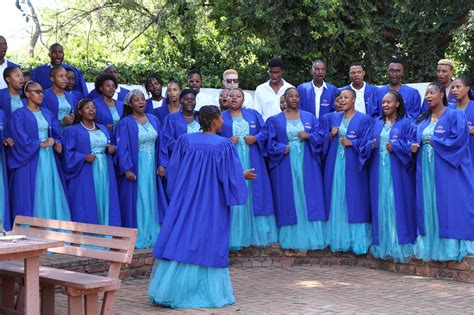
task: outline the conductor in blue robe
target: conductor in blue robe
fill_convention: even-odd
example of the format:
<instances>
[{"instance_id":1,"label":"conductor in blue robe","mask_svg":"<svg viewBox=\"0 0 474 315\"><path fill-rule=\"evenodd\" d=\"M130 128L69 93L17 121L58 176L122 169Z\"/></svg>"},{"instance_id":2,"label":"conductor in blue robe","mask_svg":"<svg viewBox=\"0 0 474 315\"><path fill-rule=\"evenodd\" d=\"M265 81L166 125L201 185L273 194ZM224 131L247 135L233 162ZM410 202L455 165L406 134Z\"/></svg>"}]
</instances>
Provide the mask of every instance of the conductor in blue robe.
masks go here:
<instances>
[{"instance_id":1,"label":"conductor in blue robe","mask_svg":"<svg viewBox=\"0 0 474 315\"><path fill-rule=\"evenodd\" d=\"M3 141L0 145L0 207L1 205L0 214L0 218L2 222L2 226L5 230L9 231L11 228L11 217L9 200L8 177L7 173L6 162L5 147L8 146L13 145L13 142L8 143L4 135L5 125L5 116L4 111L0 109L0 139Z\"/></svg>"},{"instance_id":2,"label":"conductor in blue robe","mask_svg":"<svg viewBox=\"0 0 474 315\"><path fill-rule=\"evenodd\" d=\"M325 114L334 111L334 102L338 88L324 81L326 74L326 65L324 61L320 59L318 59L312 62L312 71L313 79L308 82L300 84L297 88L300 96L300 103L299 105L300 109L312 113L317 118L321 117Z\"/></svg>"},{"instance_id":3,"label":"conductor in blue robe","mask_svg":"<svg viewBox=\"0 0 474 315\"><path fill-rule=\"evenodd\" d=\"M65 185L61 171L58 155L62 153L61 137L58 122L48 109L39 107L43 100L43 90L38 83L30 81L24 85L24 94L27 99L27 106L18 109L11 117L9 125L9 132L14 144L7 152L7 163L11 175L10 182L10 191L12 215L12 221L16 215L34 216L47 219L70 220L70 214Z\"/></svg>"},{"instance_id":4,"label":"conductor in blue robe","mask_svg":"<svg viewBox=\"0 0 474 315\"><path fill-rule=\"evenodd\" d=\"M472 242L474 238L474 188L472 176L472 167L469 149L469 136L468 127L464 112L450 108L446 108L447 101L445 97L443 84L434 81L428 86L425 97L429 105L429 110L419 118L419 123L416 130L416 143L412 144L412 152L417 153L416 185L417 207L417 228L418 236L415 246L415 254L418 258L426 261L433 260L444 261L455 260L460 261L472 248Z\"/></svg>"},{"instance_id":5,"label":"conductor in blue robe","mask_svg":"<svg viewBox=\"0 0 474 315\"><path fill-rule=\"evenodd\" d=\"M153 246L157 239L167 206L167 202L161 179L164 174L164 169L160 168L159 156L158 152L161 145L161 127L157 118L150 114L145 113L146 102L143 93L139 90L132 90L127 96L123 117L117 126L118 172L119 199L122 211L122 225L126 227L138 228L136 248L149 248Z\"/></svg>"},{"instance_id":6,"label":"conductor in blue robe","mask_svg":"<svg viewBox=\"0 0 474 315\"><path fill-rule=\"evenodd\" d=\"M179 98L182 104L182 107L180 111L169 115L165 118L165 122L163 128L163 145L166 150L162 150L160 158L161 165L166 168L168 162L168 158L172 152L176 142L180 135L187 133L195 133L200 131L200 127L199 120L194 110L196 106L196 92L192 89L184 89L181 93Z\"/></svg>"},{"instance_id":7,"label":"conductor in blue robe","mask_svg":"<svg viewBox=\"0 0 474 315\"><path fill-rule=\"evenodd\" d=\"M382 259L391 259L402 262L406 262L414 255L413 246L416 239L416 208L415 185L415 162L412 156L410 145L414 140L412 136L415 125L411 120L406 118L404 105L402 96L397 91L390 91L385 95L382 106L384 111L381 118L376 119L367 139L367 143L362 150L362 155L369 159L370 177L370 196L372 213L373 243L371 250L373 256Z\"/></svg>"},{"instance_id":8,"label":"conductor in blue robe","mask_svg":"<svg viewBox=\"0 0 474 315\"><path fill-rule=\"evenodd\" d=\"M248 171L245 176L234 145L229 139L216 135L221 129L223 123L219 109L215 106L203 106L199 111L203 132L182 135L178 140L167 170L169 181L166 189L171 196L170 202L160 234L152 255L156 258L149 284L148 295L152 303L175 308L222 307L235 302L228 269L229 238L231 221L230 206L244 204L247 199L247 187L244 179L256 176Z\"/></svg>"},{"instance_id":9,"label":"conductor in blue robe","mask_svg":"<svg viewBox=\"0 0 474 315\"><path fill-rule=\"evenodd\" d=\"M82 74L78 69L68 64L64 63L64 52L63 48L60 44L56 43L50 46L48 55L50 58L50 62L46 64L37 67L31 72L31 76L32 80L39 83L44 89L48 89L52 87L52 83L50 79L50 71L52 67L61 65L66 68L67 67L72 68L75 74L76 82L74 86L74 90L78 91L84 98L88 93L86 83Z\"/></svg>"},{"instance_id":10,"label":"conductor in blue robe","mask_svg":"<svg viewBox=\"0 0 474 315\"><path fill-rule=\"evenodd\" d=\"M236 147L238 155L244 169L253 169L257 177L252 181L247 181L248 191L248 198L245 204L231 207L232 219L230 242L230 250L237 250L250 246L268 246L278 241L278 236L270 182L263 155L266 151L267 137L262 131L264 124L262 116L256 111L252 109L242 108L244 101L244 92L238 88L234 88L229 94L229 110L222 112L222 117L224 121L221 132L222 136L230 138Z\"/></svg>"},{"instance_id":11,"label":"conductor in blue robe","mask_svg":"<svg viewBox=\"0 0 474 315\"><path fill-rule=\"evenodd\" d=\"M327 241L332 252L343 251L351 251L358 255L367 253L368 249L372 242L371 211L370 204L368 165L361 155L361 148L365 143L367 135L372 123L370 116L355 111L354 107L356 95L353 90L341 90L340 101L344 108L343 112L332 115L330 123L329 143L327 158L325 165L324 182L326 207L329 211Z\"/></svg>"},{"instance_id":12,"label":"conductor in blue robe","mask_svg":"<svg viewBox=\"0 0 474 315\"><path fill-rule=\"evenodd\" d=\"M402 83L402 79L405 72L405 66L403 60L396 58L392 58L389 63L387 70L387 74L389 79L389 84L381 87L373 95L371 115L373 117L379 117L383 114L382 105L382 99L389 90L397 90L403 97L408 118L415 119L421 114L421 96L417 89L412 88Z\"/></svg>"},{"instance_id":13,"label":"conductor in blue robe","mask_svg":"<svg viewBox=\"0 0 474 315\"><path fill-rule=\"evenodd\" d=\"M323 182L320 157L323 141L322 133L317 119L311 113L298 109L299 95L296 88L288 88L285 93L287 110L267 120L268 128L268 149L270 176L276 213L277 223L280 228L279 241L282 248L303 251L326 248L326 227L327 213L324 201Z\"/></svg>"},{"instance_id":14,"label":"conductor in blue robe","mask_svg":"<svg viewBox=\"0 0 474 315\"><path fill-rule=\"evenodd\" d=\"M91 100L84 99L79 102L76 112L73 125L65 130L63 134L64 152L64 166L69 196L72 220L78 222L116 226L121 226L121 217L115 172L112 156L117 149L111 144L109 132L105 126L95 123L95 106Z\"/></svg>"}]
</instances>

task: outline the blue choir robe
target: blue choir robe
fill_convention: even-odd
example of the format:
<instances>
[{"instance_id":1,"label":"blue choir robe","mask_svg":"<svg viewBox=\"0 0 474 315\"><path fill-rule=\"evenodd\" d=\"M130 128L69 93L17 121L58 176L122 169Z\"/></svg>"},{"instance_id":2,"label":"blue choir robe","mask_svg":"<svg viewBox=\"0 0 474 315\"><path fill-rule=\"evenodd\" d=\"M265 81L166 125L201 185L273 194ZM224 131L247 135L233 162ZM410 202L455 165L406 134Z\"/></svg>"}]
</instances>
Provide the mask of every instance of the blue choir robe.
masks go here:
<instances>
[{"instance_id":1,"label":"blue choir robe","mask_svg":"<svg viewBox=\"0 0 474 315\"><path fill-rule=\"evenodd\" d=\"M366 114L371 116L372 104L373 97L374 93L376 93L378 89L376 86L366 83L365 82L364 98L366 113ZM340 89L341 91L347 89L351 89L355 91L355 89L350 85L348 85L341 88Z\"/></svg>"},{"instance_id":2,"label":"blue choir robe","mask_svg":"<svg viewBox=\"0 0 474 315\"><path fill-rule=\"evenodd\" d=\"M154 111L159 109L160 108L164 107L168 108L167 107L166 97L163 97L162 100L162 105L159 107L154 109L153 106L153 102L152 98L148 98L146 101L146 107L145 112L154 114ZM164 117L161 119L156 115L159 119L161 124L162 122L163 124ZM168 109L168 113L169 115L169 111Z\"/></svg>"},{"instance_id":3,"label":"blue choir robe","mask_svg":"<svg viewBox=\"0 0 474 315\"><path fill-rule=\"evenodd\" d=\"M7 163L10 174L10 198L11 202L12 220L17 215L34 216L33 212L36 180L36 174L41 140L39 139L37 121L33 113L26 106L19 109L12 114L9 125L9 133L13 140L15 145L7 150ZM50 127L50 137L54 139L56 143L61 143L61 137L58 120L54 116L47 108L39 108ZM67 191L58 154L54 154L57 167L63 186L64 192L68 192Z\"/></svg>"},{"instance_id":4,"label":"blue choir robe","mask_svg":"<svg viewBox=\"0 0 474 315\"><path fill-rule=\"evenodd\" d=\"M284 154L286 147L289 143L287 135L287 121L284 112L274 116L271 120L267 120L268 126L268 147L270 178L272 186L276 217L278 226L293 225L297 223L297 218L294 197L292 181L290 158L289 154ZM313 114L300 110L300 119L304 127L306 132L310 135L310 139L304 141L304 193L306 198L307 218L310 221L324 221L328 218L324 200L323 185L320 156L323 142L323 136L317 119Z\"/></svg>"},{"instance_id":5,"label":"blue choir robe","mask_svg":"<svg viewBox=\"0 0 474 315\"><path fill-rule=\"evenodd\" d=\"M274 215L274 209L271 186L264 159L264 154L268 137L261 133L264 123L262 116L257 111L250 109L242 108L242 113L243 119L247 121L249 125L249 135L255 136L257 138L257 142L249 147L251 165L257 178L251 181L253 211L255 216ZM222 112L222 117L224 121L221 131L221 136L229 138L233 136L233 122L231 114L229 110Z\"/></svg>"},{"instance_id":6,"label":"blue choir robe","mask_svg":"<svg viewBox=\"0 0 474 315\"><path fill-rule=\"evenodd\" d=\"M117 96L117 100L123 102L124 102L126 95L131 91L121 86L120 85L120 90ZM87 95L87 98L93 100L101 97L101 94L99 93L94 89Z\"/></svg>"},{"instance_id":7,"label":"blue choir robe","mask_svg":"<svg viewBox=\"0 0 474 315\"><path fill-rule=\"evenodd\" d=\"M299 107L300 109L311 113L316 116L315 109L316 111L316 105L314 87L311 81L304 83L300 84L297 88L300 96L300 100ZM333 85L326 82L327 88L324 88L322 94L320 98L320 106L319 113L318 117L321 117L325 114L331 112L335 110L334 103L336 96L335 96L339 90Z\"/></svg>"},{"instance_id":8,"label":"blue choir robe","mask_svg":"<svg viewBox=\"0 0 474 315\"><path fill-rule=\"evenodd\" d=\"M8 88L4 88L6 89L0 89L0 109L4 110L5 118L8 121L11 116L11 97ZM20 99L22 100L23 105L24 105L28 104L25 98Z\"/></svg>"},{"instance_id":9,"label":"blue choir robe","mask_svg":"<svg viewBox=\"0 0 474 315\"><path fill-rule=\"evenodd\" d=\"M32 80L40 84L44 90L48 89L52 87L52 83L50 77L50 71L52 67L50 63L36 67L31 73ZM74 71L75 75L75 84L73 90L78 91L84 98L88 92L86 84L84 77L80 71L76 68L63 62L62 66L66 68L66 67L70 68Z\"/></svg>"},{"instance_id":10,"label":"blue choir robe","mask_svg":"<svg viewBox=\"0 0 474 315\"><path fill-rule=\"evenodd\" d=\"M17 64L11 61L7 60L7 67L14 67L19 68L21 67ZM2 74L3 76L3 73Z\"/></svg>"},{"instance_id":11,"label":"blue choir robe","mask_svg":"<svg viewBox=\"0 0 474 315\"><path fill-rule=\"evenodd\" d=\"M157 117L164 127L166 117L171 114L170 113L168 106L165 104L163 106L153 109L151 113Z\"/></svg>"},{"instance_id":12,"label":"blue choir robe","mask_svg":"<svg viewBox=\"0 0 474 315\"><path fill-rule=\"evenodd\" d=\"M91 154L91 146L89 132L80 124L76 124L65 129L63 135L64 165L66 182L68 189L69 202L72 219L73 221L94 224L99 224L98 210L97 206L92 165L84 160L87 155ZM117 185L112 155L106 153L109 178L109 225L114 226L121 226L121 215L117 189ZM109 132L107 128L99 123L95 125L110 139Z\"/></svg>"},{"instance_id":13,"label":"blue choir robe","mask_svg":"<svg viewBox=\"0 0 474 315\"><path fill-rule=\"evenodd\" d=\"M398 244L411 244L415 242L416 238L416 212L415 179L415 162L412 156L410 144L414 142L413 132L413 128L416 128L411 120L407 118L402 118L394 123L390 131L390 142L394 151L389 154L394 195L396 225ZM366 144L361 150L361 155L369 160L370 197L372 212L373 242L377 246L379 243L379 190L380 184L379 180L380 154L379 150L380 136L384 126L384 120L380 119L376 119L366 140ZM374 138L377 144L372 151L372 142Z\"/></svg>"},{"instance_id":14,"label":"blue choir robe","mask_svg":"<svg viewBox=\"0 0 474 315\"><path fill-rule=\"evenodd\" d=\"M471 157L469 151L468 127L464 112L451 108L447 108L441 116L435 126L434 133L431 141L434 151L436 199L439 229L439 237L451 239L474 240L474 187L472 175ZM424 211L422 169L422 156L420 147L417 156L416 176L417 218L417 231L419 235L425 235L424 224ZM421 145L422 133L430 122L430 117L419 123L416 132L416 142Z\"/></svg>"},{"instance_id":15,"label":"blue choir robe","mask_svg":"<svg viewBox=\"0 0 474 315\"><path fill-rule=\"evenodd\" d=\"M75 99L75 107L77 107L77 103L82 99L84 98L82 94L78 91L74 90L69 90L68 92L72 93L74 95Z\"/></svg>"},{"instance_id":16,"label":"blue choir robe","mask_svg":"<svg viewBox=\"0 0 474 315\"><path fill-rule=\"evenodd\" d=\"M323 139L323 146L321 156L323 164L324 166L325 161L326 161L330 143L329 136L328 136L331 131L331 129L330 125L332 120L332 116L337 115L337 112L332 112L324 114L320 119L319 117L320 127L323 133L324 138Z\"/></svg>"},{"instance_id":17,"label":"blue choir robe","mask_svg":"<svg viewBox=\"0 0 474 315\"><path fill-rule=\"evenodd\" d=\"M178 140L167 170L170 175L168 180L167 191L171 197L169 206L153 254L156 258L167 259L190 264L214 268L228 268L229 241L231 222L231 216L230 207L246 203L248 192L244 177L242 167L235 146L229 139L213 134L204 134L200 132L182 135Z\"/></svg>"},{"instance_id":18,"label":"blue choir robe","mask_svg":"<svg viewBox=\"0 0 474 315\"><path fill-rule=\"evenodd\" d=\"M44 95L42 106L46 108L57 118L58 118L59 103L58 98L54 92L51 87L50 89L45 90ZM64 95L66 99L71 106L71 112L74 113L77 102L76 97L70 92L64 91Z\"/></svg>"},{"instance_id":19,"label":"blue choir robe","mask_svg":"<svg viewBox=\"0 0 474 315\"><path fill-rule=\"evenodd\" d=\"M137 228L137 191L138 187L137 182L126 179L125 174L128 171L132 171L138 178L138 154L139 150L138 135L138 128L136 120L129 114L118 123L116 132L117 136L118 177L119 199L122 212L122 225L125 227ZM158 199L158 213L156 214L159 219L160 224L162 223L167 206L167 202L165 192L163 186L161 177L156 175ZM154 115L147 114L147 118L158 134L155 146L156 168L150 171L156 173L159 165L161 165L159 159L159 150L161 145L160 136L162 132L160 123Z\"/></svg>"},{"instance_id":20,"label":"blue choir robe","mask_svg":"<svg viewBox=\"0 0 474 315\"><path fill-rule=\"evenodd\" d=\"M371 223L371 212L369 192L369 181L368 166L365 159L361 155L361 148L365 145L369 130L372 124L372 119L367 115L356 112L349 123L346 138L352 142L352 147L345 147L346 179L345 177L346 189L346 199L348 210L348 223ZM340 140L336 135L329 143L324 173L324 182L326 209L331 209L331 199L334 169L337 156L337 147ZM329 131L333 128L339 128L344 115L344 112L337 112L332 115L329 125ZM329 137L329 133L325 136Z\"/></svg>"},{"instance_id":21,"label":"blue choir robe","mask_svg":"<svg viewBox=\"0 0 474 315\"><path fill-rule=\"evenodd\" d=\"M113 124L113 117L108 107L103 98L104 97L99 97L93 100L93 102L96 107L96 121L101 124L106 125ZM124 108L124 103L116 100L115 103L116 108L118 113L120 117L122 117ZM115 138L115 134L112 134L112 143L116 144Z\"/></svg>"},{"instance_id":22,"label":"blue choir robe","mask_svg":"<svg viewBox=\"0 0 474 315\"><path fill-rule=\"evenodd\" d=\"M160 152L160 161L162 166L167 167L168 161L178 138L183 134L187 134L187 123L181 111L169 114L165 119L163 130L163 146Z\"/></svg>"},{"instance_id":23,"label":"blue choir robe","mask_svg":"<svg viewBox=\"0 0 474 315\"><path fill-rule=\"evenodd\" d=\"M420 115L421 111L421 98L420 94L417 89L415 89L404 84L402 84L398 92L400 93L404 101L407 117L411 119L416 119ZM379 117L383 114L382 105L382 99L389 90L389 84L381 87L373 94L371 116L374 117Z\"/></svg>"},{"instance_id":24,"label":"blue choir robe","mask_svg":"<svg viewBox=\"0 0 474 315\"><path fill-rule=\"evenodd\" d=\"M465 110L464 111L466 117L467 123L469 128L474 128L474 101L470 100ZM471 161L474 169L474 135L469 135L469 150L471 157ZM456 104L448 106L455 109L456 109L457 103L456 101Z\"/></svg>"},{"instance_id":25,"label":"blue choir robe","mask_svg":"<svg viewBox=\"0 0 474 315\"><path fill-rule=\"evenodd\" d=\"M0 166L3 171L3 177L1 180L3 180L4 194L3 198L4 204L0 206L0 211L4 212L3 226L5 230L9 231L11 228L11 218L9 198L9 193L7 176L6 157L5 147L2 143L0 146L0 152L2 164ZM4 111L0 108L0 139L4 139L4 134L6 123L6 117Z\"/></svg>"}]
</instances>

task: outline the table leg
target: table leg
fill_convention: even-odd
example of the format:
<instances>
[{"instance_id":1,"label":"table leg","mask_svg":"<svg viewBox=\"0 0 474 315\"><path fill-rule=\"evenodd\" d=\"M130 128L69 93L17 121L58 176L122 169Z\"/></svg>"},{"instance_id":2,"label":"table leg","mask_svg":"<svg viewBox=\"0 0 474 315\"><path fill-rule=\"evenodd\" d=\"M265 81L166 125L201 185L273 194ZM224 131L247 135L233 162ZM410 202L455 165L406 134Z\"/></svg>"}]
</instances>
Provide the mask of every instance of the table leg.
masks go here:
<instances>
[{"instance_id":1,"label":"table leg","mask_svg":"<svg viewBox=\"0 0 474 315\"><path fill-rule=\"evenodd\" d=\"M39 303L40 299L39 288L39 257L32 257L30 258L25 258L24 265L25 279L24 277L25 285L25 292L26 302L25 313L30 314L39 315Z\"/></svg>"}]
</instances>

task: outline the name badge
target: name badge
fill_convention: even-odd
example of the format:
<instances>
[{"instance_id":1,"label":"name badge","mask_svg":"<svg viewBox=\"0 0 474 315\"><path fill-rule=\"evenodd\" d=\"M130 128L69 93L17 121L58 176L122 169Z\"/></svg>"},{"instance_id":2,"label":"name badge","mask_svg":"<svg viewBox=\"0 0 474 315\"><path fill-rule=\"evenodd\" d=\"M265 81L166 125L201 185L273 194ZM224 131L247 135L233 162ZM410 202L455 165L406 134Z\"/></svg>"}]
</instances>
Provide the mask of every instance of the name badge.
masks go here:
<instances>
[{"instance_id":1,"label":"name badge","mask_svg":"<svg viewBox=\"0 0 474 315\"><path fill-rule=\"evenodd\" d=\"M311 129L312 128L310 123L305 123L304 128L307 129Z\"/></svg>"},{"instance_id":2,"label":"name badge","mask_svg":"<svg viewBox=\"0 0 474 315\"><path fill-rule=\"evenodd\" d=\"M346 137L352 139L356 138L357 136L357 135L355 131L351 131L347 133Z\"/></svg>"},{"instance_id":3,"label":"name badge","mask_svg":"<svg viewBox=\"0 0 474 315\"><path fill-rule=\"evenodd\" d=\"M444 126L439 125L441 126L438 126L434 132L440 134L442 134L446 132L443 127Z\"/></svg>"},{"instance_id":4,"label":"name badge","mask_svg":"<svg viewBox=\"0 0 474 315\"><path fill-rule=\"evenodd\" d=\"M323 99L320 104L322 106L329 106L329 104L327 100L325 99Z\"/></svg>"},{"instance_id":5,"label":"name badge","mask_svg":"<svg viewBox=\"0 0 474 315\"><path fill-rule=\"evenodd\" d=\"M253 121L251 121L249 125L251 129L252 128L255 129L256 127L256 123Z\"/></svg>"}]
</instances>

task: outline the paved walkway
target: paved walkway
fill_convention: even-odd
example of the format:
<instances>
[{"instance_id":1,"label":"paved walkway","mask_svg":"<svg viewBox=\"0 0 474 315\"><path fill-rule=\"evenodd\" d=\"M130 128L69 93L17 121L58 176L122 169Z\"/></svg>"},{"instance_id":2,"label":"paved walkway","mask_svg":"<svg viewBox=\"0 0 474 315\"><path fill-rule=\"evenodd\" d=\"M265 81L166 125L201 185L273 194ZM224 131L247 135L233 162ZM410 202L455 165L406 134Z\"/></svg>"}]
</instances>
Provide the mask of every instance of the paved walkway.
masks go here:
<instances>
[{"instance_id":1,"label":"paved walkway","mask_svg":"<svg viewBox=\"0 0 474 315\"><path fill-rule=\"evenodd\" d=\"M442 313L447 314L464 313L474 313L474 284L407 275L357 267L350 268L342 267L324 267L315 266L309 267L275 268L230 268L237 303L224 309L197 309L173 310L150 305L146 295L148 280L142 279L125 281L118 293L114 308L115 314L148 314L185 312L186 313L216 313L239 312L244 314L255 313L335 313ZM66 298L57 293L57 314L66 314Z\"/></svg>"}]
</instances>

